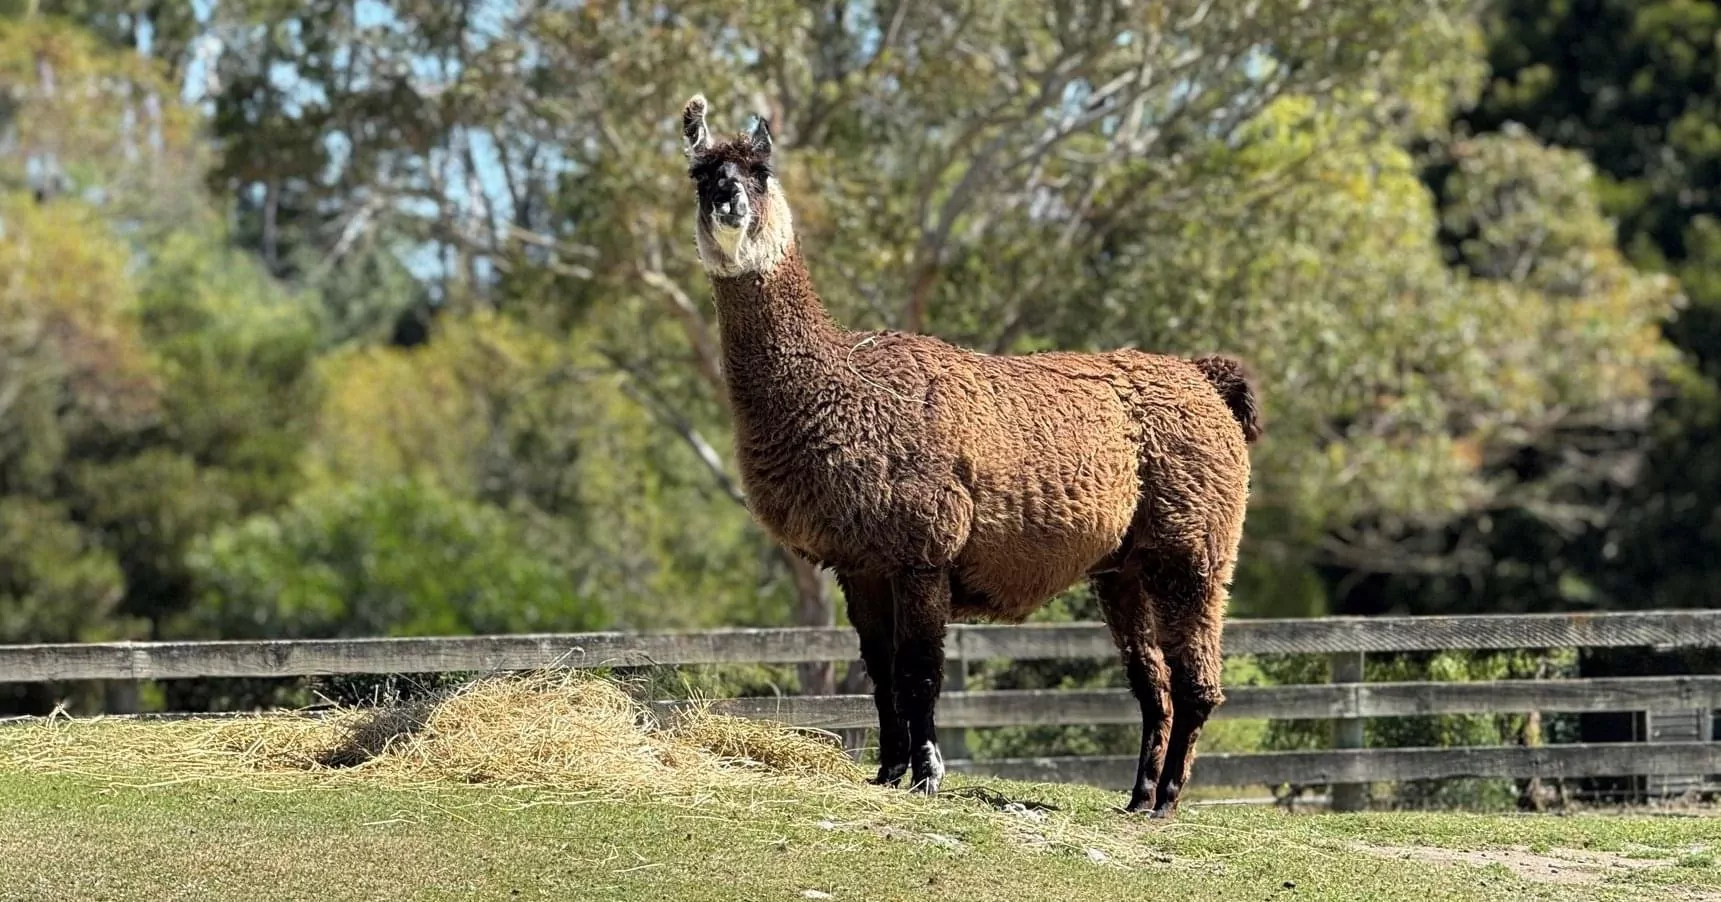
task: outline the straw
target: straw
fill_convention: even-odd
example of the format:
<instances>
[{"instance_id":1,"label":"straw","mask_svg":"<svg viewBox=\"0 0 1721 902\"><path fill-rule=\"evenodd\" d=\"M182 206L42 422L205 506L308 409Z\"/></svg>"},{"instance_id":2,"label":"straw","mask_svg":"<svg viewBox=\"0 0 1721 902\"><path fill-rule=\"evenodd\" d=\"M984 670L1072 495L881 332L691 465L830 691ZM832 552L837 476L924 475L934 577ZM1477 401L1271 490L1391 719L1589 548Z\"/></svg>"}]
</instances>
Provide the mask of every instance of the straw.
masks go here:
<instances>
[{"instance_id":1,"label":"straw","mask_svg":"<svg viewBox=\"0 0 1721 902\"><path fill-rule=\"evenodd\" d=\"M571 671L482 679L431 698L371 710L341 709L322 717L277 713L221 720L162 722L61 718L0 730L0 766L134 779L144 771L174 780L226 779L308 772L405 785L471 783L555 791L661 795L696 785L704 789L808 781L826 786L860 786L861 771L827 735L713 714L699 704L665 728L617 682Z\"/></svg>"},{"instance_id":2,"label":"straw","mask_svg":"<svg viewBox=\"0 0 1721 902\"><path fill-rule=\"evenodd\" d=\"M1102 849L1116 864L1145 862L1149 854L1132 832L1081 826L1063 814L1026 819L956 790L949 801L932 802L903 791L873 787L831 734L716 714L696 700L665 723L613 679L572 671L489 677L426 698L372 709L341 708L320 716L282 712L215 720L148 721L56 716L40 722L0 728L0 769L83 775L128 788L219 781L270 792L297 792L364 784L393 789L441 789L476 785L518 791L485 797L484 803L506 805L571 804L598 799L666 799L696 810L774 807L843 818L842 828L898 832L901 824L947 824L922 836L945 842L944 830L990 823L1025 847L1075 852Z\"/></svg>"}]
</instances>

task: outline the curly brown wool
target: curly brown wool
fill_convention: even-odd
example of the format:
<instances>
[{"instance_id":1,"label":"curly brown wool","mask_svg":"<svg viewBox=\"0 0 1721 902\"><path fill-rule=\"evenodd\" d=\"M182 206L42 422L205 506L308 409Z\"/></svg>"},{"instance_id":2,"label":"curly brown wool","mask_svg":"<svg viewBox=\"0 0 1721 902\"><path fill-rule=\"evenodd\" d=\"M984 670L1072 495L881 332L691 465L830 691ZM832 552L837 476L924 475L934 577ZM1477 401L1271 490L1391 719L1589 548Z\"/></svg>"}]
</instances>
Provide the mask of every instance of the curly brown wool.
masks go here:
<instances>
[{"instance_id":1,"label":"curly brown wool","mask_svg":"<svg viewBox=\"0 0 1721 902\"><path fill-rule=\"evenodd\" d=\"M880 719L880 784L896 784L911 767L914 788L934 794L943 772L934 725L946 625L953 620L1021 621L1071 584L1090 579L1123 657L1144 721L1140 765L1128 808L1169 817L1188 778L1199 732L1222 698L1219 636L1247 507L1250 444L1262 433L1256 395L1240 362L1218 355L1192 360L1133 351L986 356L918 333L845 331L832 321L816 291L794 237L791 213L770 165L772 141L765 121L728 141L713 143L705 126L703 97L683 110L690 172L699 202L697 242L715 294L740 473L756 520L778 541L836 572L875 692Z\"/></svg>"}]
</instances>

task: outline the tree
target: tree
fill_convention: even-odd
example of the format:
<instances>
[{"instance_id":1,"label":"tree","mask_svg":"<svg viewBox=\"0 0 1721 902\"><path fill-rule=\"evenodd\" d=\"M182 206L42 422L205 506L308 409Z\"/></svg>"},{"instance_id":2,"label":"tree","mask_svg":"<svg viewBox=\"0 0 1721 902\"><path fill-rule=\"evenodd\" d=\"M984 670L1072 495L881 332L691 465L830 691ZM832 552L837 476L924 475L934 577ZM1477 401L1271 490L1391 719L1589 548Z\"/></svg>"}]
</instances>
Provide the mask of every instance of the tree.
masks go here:
<instances>
[{"instance_id":1,"label":"tree","mask_svg":"<svg viewBox=\"0 0 1721 902\"><path fill-rule=\"evenodd\" d=\"M1712 188L1721 172L1721 135L1714 126L1721 109L1720 7L1711 2L1619 2L1603 0L1566 4L1521 1L1502 4L1489 21L1490 57L1496 77L1464 122L1478 131L1518 123L1549 141L1586 152L1605 176L1597 191L1609 214L1618 219L1619 242L1639 265L1678 275L1689 303L1664 328L1687 362L1658 408L1643 471L1601 541L1607 565L1589 577L1617 604L1659 607L1710 606L1720 573L1714 550L1721 545L1721 490L1715 463L1721 455L1721 281L1714 275L1721 262L1721 197Z\"/></svg>"},{"instance_id":2,"label":"tree","mask_svg":"<svg viewBox=\"0 0 1721 902\"><path fill-rule=\"evenodd\" d=\"M137 627L118 614L127 586L118 560L98 532L83 522L64 490L65 479L84 454L144 429L159 411L159 388L136 323L125 308L132 289L126 277L124 251L87 209L71 204L43 207L27 194L0 194L0 340L0 641L91 641L121 637ZM52 706L50 687L25 687L0 694L0 706L38 712Z\"/></svg>"},{"instance_id":3,"label":"tree","mask_svg":"<svg viewBox=\"0 0 1721 902\"><path fill-rule=\"evenodd\" d=\"M70 450L129 427L149 415L157 399L142 356L136 326L108 302L113 294L124 296L123 259L82 211L70 208L46 210L15 194L0 198L0 223L9 239L0 246L0 391L0 636L9 641L56 639L66 641L105 638L115 628L110 619L125 587L116 562L95 537L76 523L54 492L56 479Z\"/></svg>"},{"instance_id":4,"label":"tree","mask_svg":"<svg viewBox=\"0 0 1721 902\"><path fill-rule=\"evenodd\" d=\"M192 612L200 632L234 638L312 638L582 631L602 627L605 619L601 605L577 585L575 577L499 508L458 499L429 484L405 479L347 486L303 496L289 508L221 529L199 542L190 560L205 598Z\"/></svg>"},{"instance_id":5,"label":"tree","mask_svg":"<svg viewBox=\"0 0 1721 902\"><path fill-rule=\"evenodd\" d=\"M49 22L0 20L0 86L8 99L0 123L8 153L0 168L0 356L0 499L12 524L26 514L41 518L41 533L28 541L8 539L3 615L18 631L9 640L159 636L164 621L191 601L183 554L192 539L215 523L277 505L290 496L316 387L309 370L314 326L295 296L282 292L227 246L198 178L204 157L190 113L167 99L172 92L150 63L131 53L111 51L76 29Z\"/></svg>"},{"instance_id":6,"label":"tree","mask_svg":"<svg viewBox=\"0 0 1721 902\"><path fill-rule=\"evenodd\" d=\"M1517 128L1589 155L1601 174L1595 193L1617 223L1618 241L1638 266L1679 277L1687 302L1662 328L1683 359L1665 383L1648 427L1613 440L1633 447L1635 463L1600 496L1609 513L1561 549L1543 542L1518 555L1519 570L1566 591L1541 592L1552 604L1621 607L1711 607L1721 576L1716 553L1721 541L1721 305L1721 282L1714 276L1721 261L1721 198L1713 189L1721 169L1721 140L1714 125L1721 108L1721 8L1712 2L1620 2L1609 0L1563 3L1514 0L1499 4L1487 21L1492 80L1474 108L1461 115L1461 125L1481 132ZM1718 661L1711 654L1594 650L1582 655L1582 670L1593 675L1714 671ZM1585 739L1602 740L1632 736L1631 717L1585 717Z\"/></svg>"},{"instance_id":7,"label":"tree","mask_svg":"<svg viewBox=\"0 0 1721 902\"><path fill-rule=\"evenodd\" d=\"M1552 490L1497 465L1536 434L1633 414L1662 351L1641 327L1664 312L1670 291L1602 253L1606 273L1569 289L1537 280L1602 248L1586 245L1524 256L1529 268L1469 273L1448 267L1432 237L1440 223L1410 147L1444 140L1448 111L1479 88L1481 39L1468 4L1372 3L1114 6L932 3L686 3L661 8L570 9L551 4L353 7L335 3L315 17L238 4L218 10L216 21L249 25L219 60L230 93L217 129L258 154L231 153L226 183L241 197L268 196L271 173L295 173L278 196L318 215L304 244L327 256L355 229L435 262L426 276L441 304L487 306L589 349L615 372L688 465L704 466L714 487L730 486L720 369L699 275L686 246L691 206L675 152L674 111L700 89L737 125L748 108L771 115L802 234L826 299L853 324L925 327L989 350L1136 345L1183 352L1224 347L1256 358L1274 411L1274 440L1263 447L1249 581L1321 565L1393 574L1458 554L1401 555L1399 542ZM1540 217L1593 215L1536 181L1517 189L1521 211L1475 206L1476 240L1506 253ZM800 623L831 618L830 588L787 555L778 570L796 591ZM1466 150L1527 171L1545 163L1583 180L1570 160L1519 141ZM1486 328L1496 308L1572 355L1609 354L1611 370L1535 353L1524 335ZM295 159L267 171L234 170L294 147ZM331 157L310 138L328 131L345 150ZM271 66L288 66L294 78L271 81Z\"/></svg>"},{"instance_id":8,"label":"tree","mask_svg":"<svg viewBox=\"0 0 1721 902\"><path fill-rule=\"evenodd\" d=\"M797 623L831 622L836 600L824 579L752 532L727 459L725 393L701 276L687 247L691 213L673 118L686 96L702 89L737 127L748 109L771 115L803 240L826 298L847 323L928 329L988 350L1133 346L1185 353L1224 348L1254 359L1267 392L1273 437L1262 445L1241 598L1267 598L1266 585L1304 587L1252 608L1317 612L1356 581L1466 574L1475 535L1510 517L1550 536L1592 515L1587 486L1619 456L1598 448L1579 485L1519 457L1549 437L1630 432L1667 357L1650 326L1668 310L1672 287L1624 264L1588 199L1582 162L1518 135L1453 143L1448 112L1473 100L1485 75L1473 6L1403 2L1112 5L692 2L652 7L321 2L302 10L237 0L216 5L199 28L222 39L205 91L225 153L211 181L234 200L242 238L276 274L308 288L360 282L347 266L360 247L401 265L389 294L440 308L422 370L405 356L351 357L399 369L398 394L437 399L436 378L480 390L481 404L439 412L386 408L449 442L424 454L450 492L576 524L614 516L629 536L692 536L646 523L645 500L672 522L721 524L723 554L712 559L633 539L604 550L621 572L670 571L672 585L702 584L694 568L737 559L742 543L773 563L722 583L725 593L754 592L761 571L773 597L793 596ZM483 459L543 475L554 470L512 451L521 409L553 410L510 375L496 383L455 356L477 309L509 319L580 375L560 384L580 402L525 432L585 468L580 486L630 485L608 508L544 500L540 488L485 481ZM1420 178L1432 152L1450 156L1433 191ZM453 419L500 415L482 430L462 431ZM587 453L613 432L629 453ZM809 667L806 685L827 686L830 674Z\"/></svg>"},{"instance_id":9,"label":"tree","mask_svg":"<svg viewBox=\"0 0 1721 902\"><path fill-rule=\"evenodd\" d=\"M614 627L689 627L742 623L764 625L784 622L787 603L781 591L771 591L768 569L746 519L734 516L735 503L721 486L714 486L703 464L663 441L659 427L641 406L658 404L584 341L558 342L509 318L483 313L443 316L428 343L416 348L350 348L326 358L322 368L331 387L307 458L313 480L322 486L379 482L405 474L435 485L456 498L497 506L542 540L590 594L603 599Z\"/></svg>"}]
</instances>

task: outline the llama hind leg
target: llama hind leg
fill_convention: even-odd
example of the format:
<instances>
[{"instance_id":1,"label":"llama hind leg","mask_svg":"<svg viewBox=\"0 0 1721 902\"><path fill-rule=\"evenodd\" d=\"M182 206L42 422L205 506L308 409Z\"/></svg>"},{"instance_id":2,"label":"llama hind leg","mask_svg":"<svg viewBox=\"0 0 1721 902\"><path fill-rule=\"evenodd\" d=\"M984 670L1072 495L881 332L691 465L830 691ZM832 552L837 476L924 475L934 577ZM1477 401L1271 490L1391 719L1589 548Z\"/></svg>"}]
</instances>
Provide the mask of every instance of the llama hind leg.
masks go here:
<instances>
[{"instance_id":1,"label":"llama hind leg","mask_svg":"<svg viewBox=\"0 0 1721 902\"><path fill-rule=\"evenodd\" d=\"M895 621L895 656L892 680L897 710L907 723L911 748L911 790L928 795L936 795L945 770L937 742L934 713L943 682L944 640L950 614L951 592L948 573L937 569L918 569L898 574L892 581Z\"/></svg>"},{"instance_id":2,"label":"llama hind leg","mask_svg":"<svg viewBox=\"0 0 1721 902\"><path fill-rule=\"evenodd\" d=\"M838 582L844 592L849 618L858 633L862 661L874 684L874 699L879 721L879 770L872 782L877 785L896 786L910 767L910 745L907 724L898 712L893 685L895 650L895 630L891 588L888 580L839 573Z\"/></svg>"},{"instance_id":3,"label":"llama hind leg","mask_svg":"<svg viewBox=\"0 0 1721 902\"><path fill-rule=\"evenodd\" d=\"M1191 638L1167 653L1173 703L1175 714L1165 763L1157 793L1158 799L1154 817L1170 817L1175 814L1182 791L1187 786L1195 757L1198 740L1206 722L1224 700L1220 677L1219 629L1203 632L1199 638Z\"/></svg>"},{"instance_id":4,"label":"llama hind leg","mask_svg":"<svg viewBox=\"0 0 1721 902\"><path fill-rule=\"evenodd\" d=\"M1094 587L1106 620L1121 654L1130 686L1141 708L1143 724L1137 772L1126 811L1137 812L1153 809L1167 749L1168 736L1173 726L1173 708L1166 663L1155 640L1152 613L1140 582L1134 575L1108 574L1095 578Z\"/></svg>"},{"instance_id":5,"label":"llama hind leg","mask_svg":"<svg viewBox=\"0 0 1721 902\"><path fill-rule=\"evenodd\" d=\"M1156 792L1157 802L1152 815L1157 818L1169 818L1175 815L1180 797L1189 780L1199 737L1210 716L1224 701L1221 680L1221 640L1226 592L1219 576L1193 567L1184 574L1162 576L1153 592L1160 642L1168 666L1174 716L1164 765Z\"/></svg>"}]
</instances>

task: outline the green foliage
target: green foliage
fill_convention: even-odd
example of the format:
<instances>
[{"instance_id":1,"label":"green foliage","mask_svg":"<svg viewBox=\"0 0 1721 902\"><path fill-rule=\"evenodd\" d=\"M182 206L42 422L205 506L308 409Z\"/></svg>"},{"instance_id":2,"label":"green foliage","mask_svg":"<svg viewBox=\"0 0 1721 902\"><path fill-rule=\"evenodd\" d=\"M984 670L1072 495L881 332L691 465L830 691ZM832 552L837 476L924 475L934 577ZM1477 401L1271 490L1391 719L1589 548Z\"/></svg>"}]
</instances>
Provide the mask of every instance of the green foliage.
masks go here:
<instances>
[{"instance_id":1,"label":"green foliage","mask_svg":"<svg viewBox=\"0 0 1721 902\"><path fill-rule=\"evenodd\" d=\"M86 447L101 446L145 428L159 412L160 388L131 308L135 289L125 273L125 255L90 209L76 203L39 207L24 195L0 195L0 222L7 239L0 243L0 423L0 484L8 494L51 495L68 458Z\"/></svg>"},{"instance_id":2,"label":"green foliage","mask_svg":"<svg viewBox=\"0 0 1721 902\"><path fill-rule=\"evenodd\" d=\"M72 195L99 202L105 215L146 239L212 221L208 200L197 181L209 156L195 111L175 102L175 89L154 62L134 53L111 51L82 28L44 17L17 19L0 16L0 87L8 98L0 108L0 127L6 134L8 152L0 155L0 191L33 190L47 197Z\"/></svg>"},{"instance_id":3,"label":"green foliage","mask_svg":"<svg viewBox=\"0 0 1721 902\"><path fill-rule=\"evenodd\" d=\"M161 246L142 280L137 308L144 340L148 342L161 385L161 421L140 438L143 445L136 453L77 468L72 476L85 518L106 534L128 571L129 611L156 620L185 606L192 585L182 557L193 539L218 525L285 502L299 483L299 455L307 437L318 391L312 368L315 332L299 301L281 294L250 262L208 238L178 234Z\"/></svg>"},{"instance_id":4,"label":"green foliage","mask_svg":"<svg viewBox=\"0 0 1721 902\"><path fill-rule=\"evenodd\" d=\"M38 16L0 18L0 188L0 508L54 525L2 551L0 622L46 630L56 609L79 635L155 631L242 636L513 629L562 623L638 628L831 621L830 604L756 530L734 485L717 337L689 240L692 210L674 118L688 94L707 92L721 129L755 110L771 117L801 240L827 301L847 324L930 330L988 351L1120 347L1243 354L1260 374L1270 434L1256 449L1254 499L1233 614L1248 616L1617 603L1636 579L1667 600L1701 596L1716 530L1716 306L1721 210L1688 190L1721 169L1712 105L1715 18L1691 2L1599 3L1611 34L1595 35L1568 4L1377 1L1129 4L681 2L665 6L224 0L193 13L130 0L41 0ZM1131 748L1134 729L1004 731L978 739L990 753ZM1120 686L1114 663L987 666L975 679L994 687ZM688 687L775 691L787 673L766 667L690 674ZM1394 727L1394 741L1456 742L1487 726L1446 720ZM1209 745L1301 742L1277 725L1220 724ZM1310 662L1233 662L1232 684L1303 678ZM1615 490L1652 428L1658 450L1630 505ZM1692 302L1668 331L1688 358L1676 361L1659 328L1674 309L1675 284L1634 265L1679 275ZM1567 48L1619 89L1597 93L1557 63ZM1098 616L1078 589L1040 617ZM1449 128L1450 111L1478 104L1479 137ZM1681 389L1652 425L1646 413L1666 384ZM427 326L388 334L409 310Z\"/></svg>"},{"instance_id":5,"label":"green foliage","mask_svg":"<svg viewBox=\"0 0 1721 902\"><path fill-rule=\"evenodd\" d=\"M199 631L230 637L317 637L567 631L593 630L604 623L601 605L581 591L552 554L533 547L521 530L496 508L459 500L432 486L410 481L392 481L311 494L276 514L257 517L217 531L199 543L189 558L204 596L190 616Z\"/></svg>"},{"instance_id":6,"label":"green foliage","mask_svg":"<svg viewBox=\"0 0 1721 902\"><path fill-rule=\"evenodd\" d=\"M1 614L18 640L140 634L189 602L190 586L182 555L192 540L216 525L283 502L294 490L317 389L310 368L315 327L298 299L282 291L225 241L194 179L204 146L192 138L193 113L165 99L172 92L150 64L131 54L113 53L64 25L0 20L0 78L10 97L4 128L19 153L0 157L0 180L12 188L0 200L0 446L0 504L41 517L40 534L13 552L31 559L10 570Z\"/></svg>"},{"instance_id":7,"label":"green foliage","mask_svg":"<svg viewBox=\"0 0 1721 902\"><path fill-rule=\"evenodd\" d=\"M111 555L92 545L89 535L68 519L63 507L17 498L0 498L0 641L98 641L108 637L110 615L123 592L123 576Z\"/></svg>"},{"instance_id":8,"label":"green foliage","mask_svg":"<svg viewBox=\"0 0 1721 902\"><path fill-rule=\"evenodd\" d=\"M1365 744L1369 747L1443 747L1513 745L1523 743L1527 716L1519 714L1494 715L1439 715L1371 719L1365 726ZM1556 675L1543 656L1528 652L1493 653L1443 652L1431 654L1389 656L1364 667L1368 681L1391 682L1437 681L1442 682L1543 678ZM1387 790L1394 805L1406 807L1510 808L1517 795L1511 780L1432 780L1404 782Z\"/></svg>"},{"instance_id":9,"label":"green foliage","mask_svg":"<svg viewBox=\"0 0 1721 902\"><path fill-rule=\"evenodd\" d=\"M584 437L573 418L585 400L587 377L571 364L552 341L495 315L479 314L468 318L442 318L432 342L417 348L354 347L326 356L319 362L331 391L318 416L317 439L309 453L313 477L320 483L366 482L407 474L431 480L459 495L506 505L520 500L556 514L574 514L574 500L563 470L578 457Z\"/></svg>"},{"instance_id":10,"label":"green foliage","mask_svg":"<svg viewBox=\"0 0 1721 902\"><path fill-rule=\"evenodd\" d=\"M1511 211L1475 206L1476 255L1517 253L1512 268L1466 271L1448 266L1436 235L1442 221L1411 146L1445 141L1447 112L1481 91L1483 35L1470 4L1370 3L1066 7L848 4L841 13L763 0L738 6L689 1L664 10L438 9L381 3L374 19L261 3L222 4L214 21L227 24L214 126L230 147L216 181L236 195L246 237L280 273L314 282L292 260L347 261L356 241L438 260L425 289L452 309L489 305L584 354L650 400L599 414L644 426L660 467L688 486L701 472L685 445L724 449L725 422L712 328L700 306L702 278L686 249L692 208L674 150L674 113L695 89L712 95L718 119L736 126L760 97L778 132L799 231L827 300L847 322L923 328L988 349L1133 345L1183 353L1221 348L1248 355L1262 373L1276 437L1259 449L1257 520L1244 570L1335 565L1398 572L1424 563L1397 553L1401 538L1548 492L1493 465L1530 436L1580 423L1634 421L1666 356L1649 324L1667 312L1671 286L1636 274L1608 249L1582 166L1525 141L1478 143L1454 191L1511 186ZM738 506L709 516L741 531L745 513ZM1533 241L1539 224L1560 224L1555 246ZM698 506L681 487L656 503ZM340 123L341 143L323 142L329 123ZM1597 271L1567 286L1578 265Z\"/></svg>"},{"instance_id":11,"label":"green foliage","mask_svg":"<svg viewBox=\"0 0 1721 902\"><path fill-rule=\"evenodd\" d=\"M1721 168L1721 147L1714 124L1721 109L1721 56L1715 51L1721 18L1713 2L1608 0L1578 5L1540 0L1514 0L1496 4L1485 20L1493 79L1475 107L1463 115L1464 126L1478 131L1523 128L1549 142L1586 153L1599 172L1595 193L1618 224L1618 242L1638 265L1679 276L1686 303L1664 323L1664 334L1680 351L1684 368L1672 373L1649 428L1629 441L1640 475L1608 490L1597 506L1611 509L1580 541L1588 552L1557 559L1547 579L1581 580L1607 605L1661 607L1711 605L1720 530L1711 514L1721 503L1716 469L1721 423L1721 284L1713 275L1721 258L1714 222L1721 213L1721 199L1711 189Z\"/></svg>"},{"instance_id":12,"label":"green foliage","mask_svg":"<svg viewBox=\"0 0 1721 902\"><path fill-rule=\"evenodd\" d=\"M155 422L160 410L160 382L130 307L135 291L125 272L126 257L88 206L71 202L42 208L26 195L0 194L0 419L0 642L83 641L134 636L142 625L118 615L130 584L108 536L90 522L70 484L85 474L99 473L109 450L134 440ZM6 687L0 706L40 710L53 703L42 687Z\"/></svg>"},{"instance_id":13,"label":"green foliage","mask_svg":"<svg viewBox=\"0 0 1721 902\"><path fill-rule=\"evenodd\" d=\"M592 595L603 598L615 624L656 628L781 623L785 619L783 590L770 584L757 533L741 507L713 488L709 474L681 443L668 443L642 406L656 402L639 394L579 337L561 345L518 321L485 313L441 318L431 342L416 348L353 348L324 358L323 371L330 388L308 456L312 479L322 485L375 481L406 473L435 484L456 497L494 504L519 520L523 529L564 550L564 559Z\"/></svg>"},{"instance_id":14,"label":"green foliage","mask_svg":"<svg viewBox=\"0 0 1721 902\"><path fill-rule=\"evenodd\" d=\"M321 390L312 370L317 332L311 310L305 299L285 292L251 260L224 247L217 236L174 235L157 252L142 282L139 312L144 335L159 359L166 384L163 399L172 442L206 469L219 470L224 485L244 506L255 508L281 503L297 478L301 448L309 434Z\"/></svg>"}]
</instances>

